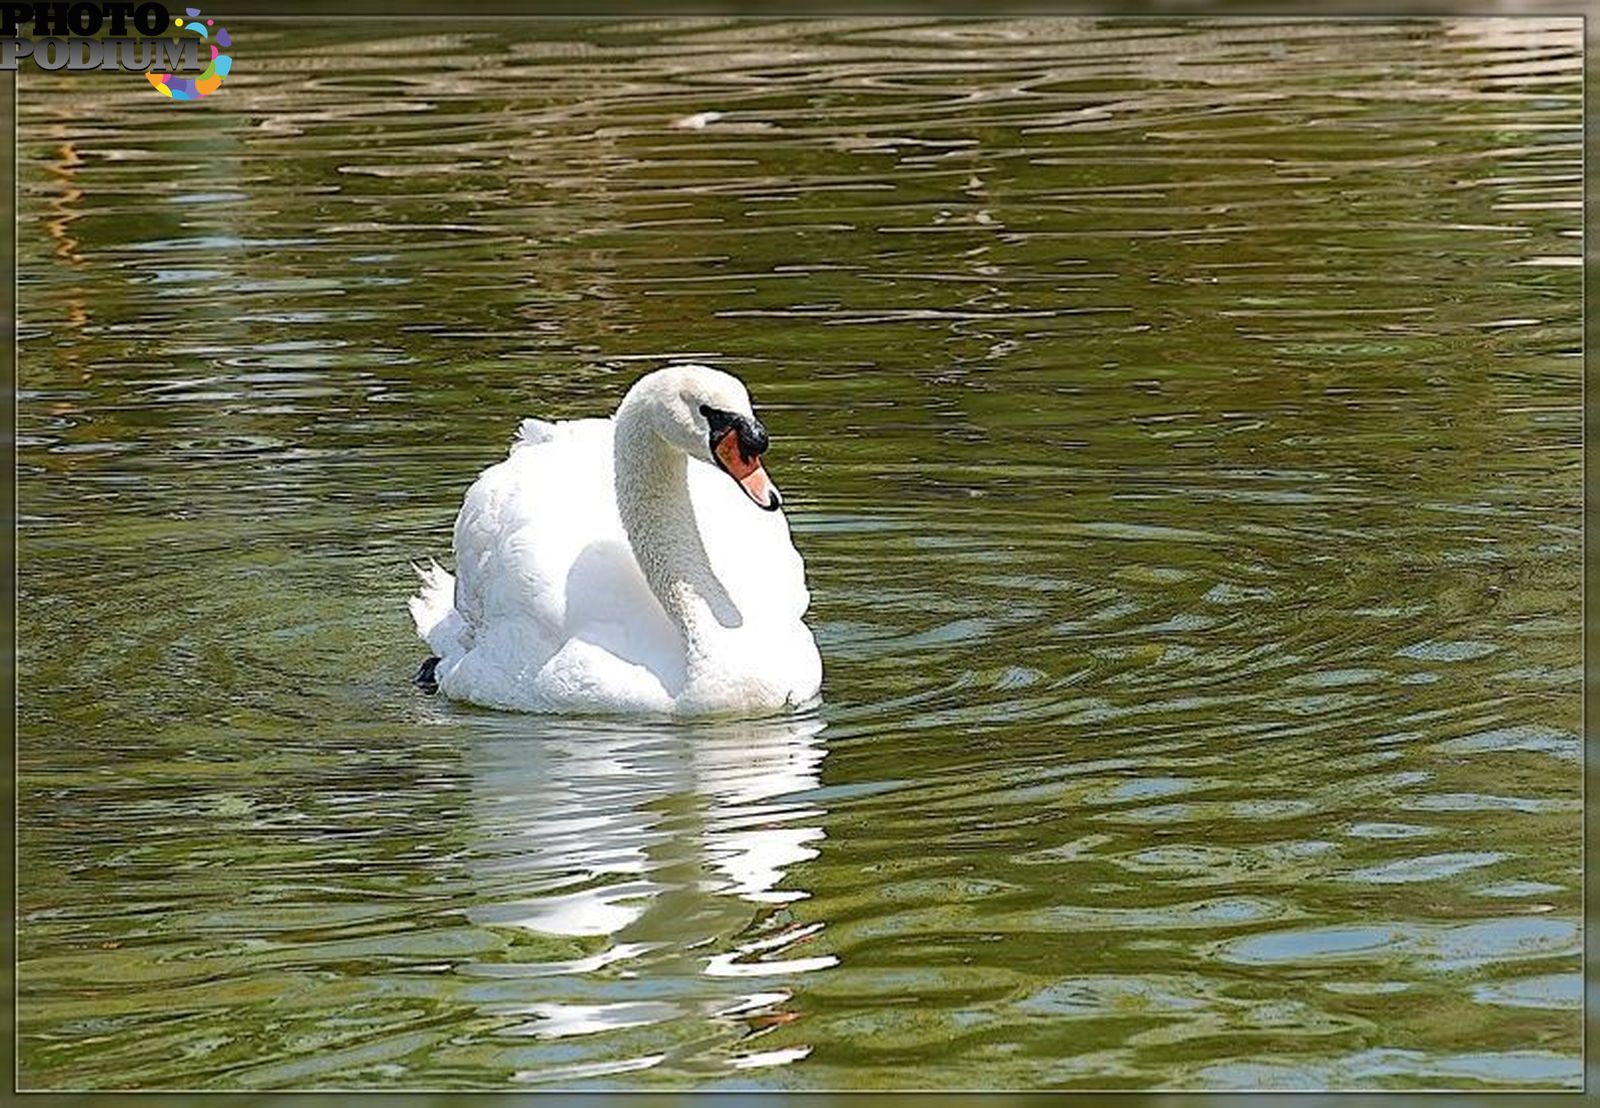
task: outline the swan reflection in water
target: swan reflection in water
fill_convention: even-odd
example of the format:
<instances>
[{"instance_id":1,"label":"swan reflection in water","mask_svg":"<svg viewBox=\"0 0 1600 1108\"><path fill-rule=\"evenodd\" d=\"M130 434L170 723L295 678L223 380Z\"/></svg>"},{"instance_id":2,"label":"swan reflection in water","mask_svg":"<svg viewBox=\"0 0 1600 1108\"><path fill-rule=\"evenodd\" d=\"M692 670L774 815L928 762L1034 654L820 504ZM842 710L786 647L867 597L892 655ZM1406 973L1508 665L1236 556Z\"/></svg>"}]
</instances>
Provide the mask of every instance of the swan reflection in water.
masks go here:
<instances>
[{"instance_id":1,"label":"swan reflection in water","mask_svg":"<svg viewBox=\"0 0 1600 1108\"><path fill-rule=\"evenodd\" d=\"M670 1043L692 1040L697 1056L707 1049L708 1021L724 1032L711 1052L736 1069L778 1064L803 1057L808 1047L764 1051L747 1040L795 1017L782 1009L794 974L828 968L836 959L804 949L822 925L796 922L791 905L808 894L788 880L790 867L817 856L825 813L809 795L820 786L823 721L805 716L683 725L475 717L484 728L463 751L471 789L468 811L472 840L465 853L473 891L467 919L510 940L506 948L458 969L493 984L471 990L486 1012L521 1019L497 1032L498 1041L560 1040L560 1056L519 1053L516 1077L525 1080L569 1080L655 1065L673 1056ZM661 1037L653 1043L648 1034L632 1041L626 1058L603 1044L624 1029L648 1026ZM571 1051L579 1042L590 1045L581 1061Z\"/></svg>"}]
</instances>

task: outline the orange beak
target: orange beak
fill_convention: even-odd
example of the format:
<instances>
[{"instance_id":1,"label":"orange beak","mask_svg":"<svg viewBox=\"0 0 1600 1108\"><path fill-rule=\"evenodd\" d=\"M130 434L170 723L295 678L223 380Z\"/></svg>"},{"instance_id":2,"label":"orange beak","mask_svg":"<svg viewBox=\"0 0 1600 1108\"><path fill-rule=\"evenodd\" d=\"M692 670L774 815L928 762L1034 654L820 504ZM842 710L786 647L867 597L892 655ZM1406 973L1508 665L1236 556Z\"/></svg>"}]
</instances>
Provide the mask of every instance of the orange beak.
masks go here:
<instances>
[{"instance_id":1,"label":"orange beak","mask_svg":"<svg viewBox=\"0 0 1600 1108\"><path fill-rule=\"evenodd\" d=\"M730 429L715 444L714 452L721 467L730 474L754 503L765 510L777 510L782 502L780 494L763 467L759 454L746 455L740 445L738 432Z\"/></svg>"}]
</instances>

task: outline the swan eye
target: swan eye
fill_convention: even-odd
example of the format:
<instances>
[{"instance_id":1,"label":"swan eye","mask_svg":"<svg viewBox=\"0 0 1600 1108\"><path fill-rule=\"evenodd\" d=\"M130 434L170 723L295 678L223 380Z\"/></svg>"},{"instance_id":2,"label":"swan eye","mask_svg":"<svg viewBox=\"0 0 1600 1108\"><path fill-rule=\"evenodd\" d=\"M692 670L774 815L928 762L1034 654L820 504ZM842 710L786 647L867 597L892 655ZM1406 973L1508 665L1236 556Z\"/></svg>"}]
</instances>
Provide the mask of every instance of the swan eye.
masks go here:
<instances>
[{"instance_id":1,"label":"swan eye","mask_svg":"<svg viewBox=\"0 0 1600 1108\"><path fill-rule=\"evenodd\" d=\"M738 418L732 413L701 404L699 410L708 422L711 440L713 444L730 430L736 429Z\"/></svg>"}]
</instances>

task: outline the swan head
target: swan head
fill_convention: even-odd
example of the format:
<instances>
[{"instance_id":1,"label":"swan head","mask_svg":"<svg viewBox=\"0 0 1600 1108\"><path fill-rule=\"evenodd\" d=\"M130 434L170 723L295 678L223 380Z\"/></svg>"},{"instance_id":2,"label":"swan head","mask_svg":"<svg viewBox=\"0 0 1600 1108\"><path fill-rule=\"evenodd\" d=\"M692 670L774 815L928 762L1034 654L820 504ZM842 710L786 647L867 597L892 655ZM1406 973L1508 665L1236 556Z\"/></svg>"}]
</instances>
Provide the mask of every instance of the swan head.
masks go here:
<instances>
[{"instance_id":1,"label":"swan head","mask_svg":"<svg viewBox=\"0 0 1600 1108\"><path fill-rule=\"evenodd\" d=\"M655 411L657 429L663 439L692 456L712 464L728 475L758 507L771 512L782 507L782 497L763 467L762 457L769 445L768 433L754 411L745 385L733 375L701 365L680 365L657 371L641 379L630 392L629 400L649 398Z\"/></svg>"}]
</instances>

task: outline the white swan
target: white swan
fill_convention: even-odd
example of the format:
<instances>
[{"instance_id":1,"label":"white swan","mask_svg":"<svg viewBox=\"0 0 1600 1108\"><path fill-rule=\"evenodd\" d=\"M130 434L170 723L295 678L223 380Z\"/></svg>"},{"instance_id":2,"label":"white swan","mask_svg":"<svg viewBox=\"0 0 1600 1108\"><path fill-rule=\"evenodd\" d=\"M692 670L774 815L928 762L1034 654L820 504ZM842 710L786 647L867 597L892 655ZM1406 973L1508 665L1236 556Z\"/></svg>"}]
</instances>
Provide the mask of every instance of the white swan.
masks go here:
<instances>
[{"instance_id":1,"label":"white swan","mask_svg":"<svg viewBox=\"0 0 1600 1108\"><path fill-rule=\"evenodd\" d=\"M467 493L455 526L456 578L435 564L417 569L423 586L409 604L418 632L438 657L432 675L440 694L481 705L530 712L699 715L764 713L802 705L817 696L822 662L803 616L809 603L802 561L791 542L779 495L760 462L769 440L739 379L704 366L681 365L648 374L633 385L612 418L557 422L525 420L507 459L485 470Z\"/></svg>"}]
</instances>

